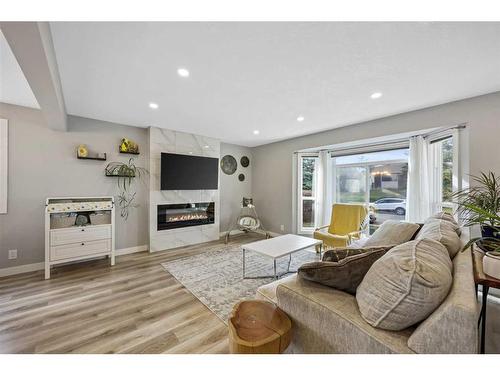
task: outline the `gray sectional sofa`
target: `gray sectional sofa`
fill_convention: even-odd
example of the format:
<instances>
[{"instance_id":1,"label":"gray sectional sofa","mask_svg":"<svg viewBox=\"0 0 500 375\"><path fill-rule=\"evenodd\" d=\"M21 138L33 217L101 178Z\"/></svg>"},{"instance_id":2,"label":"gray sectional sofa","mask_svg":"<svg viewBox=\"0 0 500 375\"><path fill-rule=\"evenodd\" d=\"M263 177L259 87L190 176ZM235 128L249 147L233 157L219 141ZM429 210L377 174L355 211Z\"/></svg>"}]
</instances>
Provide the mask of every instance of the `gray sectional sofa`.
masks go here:
<instances>
[{"instance_id":1,"label":"gray sectional sofa","mask_svg":"<svg viewBox=\"0 0 500 375\"><path fill-rule=\"evenodd\" d=\"M293 339L288 351L294 353L478 353L478 333L477 326L479 315L479 308L474 287L471 252L467 251L459 252L453 259L453 279L451 288L447 296L437 309L421 322L413 326L400 331L391 331L373 327L364 320L359 310L355 296L320 284L302 279L296 275L290 276L260 287L256 294L257 298L274 303L289 315L293 324Z\"/></svg>"}]
</instances>

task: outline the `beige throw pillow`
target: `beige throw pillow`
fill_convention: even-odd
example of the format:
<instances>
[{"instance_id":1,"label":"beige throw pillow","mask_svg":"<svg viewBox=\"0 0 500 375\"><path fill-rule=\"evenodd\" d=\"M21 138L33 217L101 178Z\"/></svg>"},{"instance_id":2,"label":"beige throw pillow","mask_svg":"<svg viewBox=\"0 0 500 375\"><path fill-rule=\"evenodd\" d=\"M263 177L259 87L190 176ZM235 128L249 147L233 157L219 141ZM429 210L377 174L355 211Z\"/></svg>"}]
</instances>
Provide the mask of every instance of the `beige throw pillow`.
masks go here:
<instances>
[{"instance_id":1,"label":"beige throw pillow","mask_svg":"<svg viewBox=\"0 0 500 375\"><path fill-rule=\"evenodd\" d=\"M450 221L433 218L429 218L417 235L416 240L426 238L438 241L445 246L448 251L450 257L452 260L462 247L462 242L456 231L458 226Z\"/></svg>"},{"instance_id":2,"label":"beige throw pillow","mask_svg":"<svg viewBox=\"0 0 500 375\"><path fill-rule=\"evenodd\" d=\"M419 224L393 220L387 220L381 225L365 243L364 247L385 246L394 246L409 241L417 231L419 228Z\"/></svg>"},{"instance_id":3,"label":"beige throw pillow","mask_svg":"<svg viewBox=\"0 0 500 375\"><path fill-rule=\"evenodd\" d=\"M376 261L386 253L392 247L376 247L374 248L353 249L349 248L338 248L325 252L322 262L314 262L303 264L298 270L298 277L304 279L342 290L355 295L356 289L371 266Z\"/></svg>"},{"instance_id":4,"label":"beige throw pillow","mask_svg":"<svg viewBox=\"0 0 500 375\"><path fill-rule=\"evenodd\" d=\"M362 317L371 325L375 327L390 330L401 330L420 322L428 316L440 305L447 295L452 283L452 262L445 247L439 242L428 239L421 239L408 242L394 247L372 265L359 286L356 293L356 297Z\"/></svg>"},{"instance_id":5,"label":"beige throw pillow","mask_svg":"<svg viewBox=\"0 0 500 375\"><path fill-rule=\"evenodd\" d=\"M437 219L442 220L448 223L456 232L458 236L461 236L461 228L460 226L455 219L450 213L443 212L439 212L429 217L425 222L431 221Z\"/></svg>"}]
</instances>

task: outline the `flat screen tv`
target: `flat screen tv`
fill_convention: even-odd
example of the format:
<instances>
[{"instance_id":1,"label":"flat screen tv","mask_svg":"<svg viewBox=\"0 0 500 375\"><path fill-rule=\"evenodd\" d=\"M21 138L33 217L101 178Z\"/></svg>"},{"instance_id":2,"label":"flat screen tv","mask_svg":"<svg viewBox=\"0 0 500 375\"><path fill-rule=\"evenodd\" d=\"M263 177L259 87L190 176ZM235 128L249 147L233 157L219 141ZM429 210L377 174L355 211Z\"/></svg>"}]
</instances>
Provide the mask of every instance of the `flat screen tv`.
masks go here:
<instances>
[{"instance_id":1,"label":"flat screen tv","mask_svg":"<svg viewBox=\"0 0 500 375\"><path fill-rule=\"evenodd\" d=\"M161 153L161 190L205 190L218 189L218 158L205 157L167 153Z\"/></svg>"}]
</instances>

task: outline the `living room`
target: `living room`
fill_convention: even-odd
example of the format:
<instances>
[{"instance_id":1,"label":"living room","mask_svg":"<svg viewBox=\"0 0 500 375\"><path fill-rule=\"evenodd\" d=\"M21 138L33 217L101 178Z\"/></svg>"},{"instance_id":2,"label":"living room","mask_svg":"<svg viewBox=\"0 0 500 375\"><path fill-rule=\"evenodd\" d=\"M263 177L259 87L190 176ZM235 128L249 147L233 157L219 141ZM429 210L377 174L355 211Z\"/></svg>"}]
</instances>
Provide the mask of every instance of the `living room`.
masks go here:
<instances>
[{"instance_id":1,"label":"living room","mask_svg":"<svg viewBox=\"0 0 500 375\"><path fill-rule=\"evenodd\" d=\"M500 22L407 21L338 20L288 19L283 22L243 22L230 19L151 20L134 17L101 21L64 14L59 17L20 17L16 15L0 19L0 354L283 354L293 359L295 354L477 354L478 362L500 352L500 159L496 148L500 134Z\"/></svg>"}]
</instances>

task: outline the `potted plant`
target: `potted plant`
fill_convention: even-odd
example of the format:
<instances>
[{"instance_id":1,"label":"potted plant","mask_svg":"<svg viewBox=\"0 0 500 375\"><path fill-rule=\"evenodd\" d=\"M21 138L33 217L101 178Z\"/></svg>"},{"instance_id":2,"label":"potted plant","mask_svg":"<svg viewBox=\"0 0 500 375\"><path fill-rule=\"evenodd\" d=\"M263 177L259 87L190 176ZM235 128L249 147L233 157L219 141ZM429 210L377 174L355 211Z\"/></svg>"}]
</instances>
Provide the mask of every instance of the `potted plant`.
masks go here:
<instances>
[{"instance_id":1,"label":"potted plant","mask_svg":"<svg viewBox=\"0 0 500 375\"><path fill-rule=\"evenodd\" d=\"M138 207L138 204L133 203L137 192L130 192L132 183L134 178L140 178L149 173L147 169L135 165L132 157L127 163L119 162L110 162L105 168L105 172L106 176L117 178L117 184L120 191L118 198L118 202L120 209L120 215L126 220L128 219L129 209L132 208Z\"/></svg>"},{"instance_id":2,"label":"potted plant","mask_svg":"<svg viewBox=\"0 0 500 375\"><path fill-rule=\"evenodd\" d=\"M460 217L465 226L470 226L479 225L481 230L481 236L473 238L465 245L464 250L475 243L486 253L483 259L483 269L485 273L496 278L500 278L500 177L495 175L492 171L488 173L482 173L478 176L471 176L474 186L460 191L453 194L454 200L457 204Z\"/></svg>"}]
</instances>

